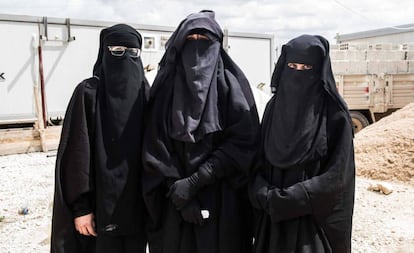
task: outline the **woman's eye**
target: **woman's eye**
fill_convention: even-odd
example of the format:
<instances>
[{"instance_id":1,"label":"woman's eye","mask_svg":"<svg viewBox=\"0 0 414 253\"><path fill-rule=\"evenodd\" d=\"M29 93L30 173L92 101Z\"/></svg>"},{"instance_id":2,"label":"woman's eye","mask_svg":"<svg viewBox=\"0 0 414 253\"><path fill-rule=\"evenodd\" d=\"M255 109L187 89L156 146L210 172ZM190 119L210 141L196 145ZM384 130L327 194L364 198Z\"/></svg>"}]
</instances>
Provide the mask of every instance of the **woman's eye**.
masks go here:
<instances>
[{"instance_id":1,"label":"woman's eye","mask_svg":"<svg viewBox=\"0 0 414 253\"><path fill-rule=\"evenodd\" d=\"M291 69L296 69L296 64L292 63L288 63L288 67L293 68Z\"/></svg>"},{"instance_id":2,"label":"woman's eye","mask_svg":"<svg viewBox=\"0 0 414 253\"><path fill-rule=\"evenodd\" d=\"M291 63L291 62L287 64L288 66L289 67L296 70L308 70L312 69L312 65L300 63Z\"/></svg>"}]
</instances>

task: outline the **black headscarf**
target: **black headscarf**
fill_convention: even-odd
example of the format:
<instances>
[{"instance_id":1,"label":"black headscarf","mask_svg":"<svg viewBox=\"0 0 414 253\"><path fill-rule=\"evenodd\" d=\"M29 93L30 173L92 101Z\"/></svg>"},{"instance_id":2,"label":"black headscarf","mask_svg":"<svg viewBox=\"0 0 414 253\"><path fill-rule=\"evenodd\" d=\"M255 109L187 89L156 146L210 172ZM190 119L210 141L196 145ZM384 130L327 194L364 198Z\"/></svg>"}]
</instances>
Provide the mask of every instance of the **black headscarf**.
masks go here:
<instances>
[{"instance_id":1,"label":"black headscarf","mask_svg":"<svg viewBox=\"0 0 414 253\"><path fill-rule=\"evenodd\" d=\"M121 57L111 55L108 46L124 46L130 48L137 48L141 49L141 43L142 39L140 34L133 28L124 24L119 24L101 31L100 38L100 47L98 57L94 67L93 74L101 80L101 84L99 95L101 103L100 106L102 113L104 126L108 125L108 134L113 138L119 138L130 116L130 113L136 101L142 83L145 79L141 60L139 58L129 57L126 53Z\"/></svg>"},{"instance_id":2,"label":"black headscarf","mask_svg":"<svg viewBox=\"0 0 414 253\"><path fill-rule=\"evenodd\" d=\"M275 94L269 103L263 121L264 149L267 160L275 167L286 168L296 165L317 160L324 156L327 151L326 116L326 93L339 103L340 108L348 113L346 106L337 91L331 68L329 57L329 44L322 36L302 35L288 42L283 48L272 77L271 87ZM299 63L312 65L312 69L306 70L296 70L287 66L288 63Z\"/></svg>"},{"instance_id":3,"label":"black headscarf","mask_svg":"<svg viewBox=\"0 0 414 253\"><path fill-rule=\"evenodd\" d=\"M172 103L171 114L171 120L169 130L170 137L179 141L195 143L202 139L204 135L222 130L222 124L219 117L218 106L217 81L217 70L219 66L222 35L220 27L216 22L214 18L214 12L205 11L191 15L180 24L167 43L166 47L167 51L162 61L161 65L174 65L176 68L174 83ZM210 40L186 40L186 36L192 33L199 33L207 36Z\"/></svg>"},{"instance_id":4,"label":"black headscarf","mask_svg":"<svg viewBox=\"0 0 414 253\"><path fill-rule=\"evenodd\" d=\"M128 178L133 177L134 182L138 182L137 169L139 158L142 127L142 112L145 100L143 88L146 83L142 63L140 57L132 57L125 52L123 56L113 56L107 46L122 46L130 48L141 48L142 37L134 28L124 24L119 24L103 30L100 35L100 47L97 61L94 67L94 75L100 79L97 95L96 137L95 141L97 184L99 189L97 193L98 203L102 202L101 208L97 207L103 217L110 217L125 186Z\"/></svg>"}]
</instances>

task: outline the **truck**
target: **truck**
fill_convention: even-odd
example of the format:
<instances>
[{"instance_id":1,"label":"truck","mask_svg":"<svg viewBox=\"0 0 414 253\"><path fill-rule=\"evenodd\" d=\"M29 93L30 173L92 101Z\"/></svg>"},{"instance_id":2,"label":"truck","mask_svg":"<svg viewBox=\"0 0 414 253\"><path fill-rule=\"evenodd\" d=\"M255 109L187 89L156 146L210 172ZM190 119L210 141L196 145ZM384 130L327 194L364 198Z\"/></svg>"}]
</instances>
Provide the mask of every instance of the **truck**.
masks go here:
<instances>
[{"instance_id":1,"label":"truck","mask_svg":"<svg viewBox=\"0 0 414 253\"><path fill-rule=\"evenodd\" d=\"M353 44L344 43L340 44L332 45L330 52L333 70L338 90L348 105L354 126L356 132L410 103L414 102L414 44L408 43L394 44L390 43L372 44Z\"/></svg>"}]
</instances>

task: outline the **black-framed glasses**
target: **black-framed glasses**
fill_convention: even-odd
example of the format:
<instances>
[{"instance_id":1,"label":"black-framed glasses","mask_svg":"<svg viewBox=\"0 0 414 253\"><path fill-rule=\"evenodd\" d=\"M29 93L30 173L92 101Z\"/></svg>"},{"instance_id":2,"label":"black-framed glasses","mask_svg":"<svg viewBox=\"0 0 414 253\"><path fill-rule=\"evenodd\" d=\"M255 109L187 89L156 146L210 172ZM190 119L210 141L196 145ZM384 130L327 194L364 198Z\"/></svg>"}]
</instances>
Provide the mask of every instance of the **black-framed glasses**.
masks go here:
<instances>
[{"instance_id":1,"label":"black-framed glasses","mask_svg":"<svg viewBox=\"0 0 414 253\"><path fill-rule=\"evenodd\" d=\"M139 57L141 54L141 49L137 48L130 48L122 46L108 46L108 49L113 56L122 57L125 53L131 57Z\"/></svg>"}]
</instances>

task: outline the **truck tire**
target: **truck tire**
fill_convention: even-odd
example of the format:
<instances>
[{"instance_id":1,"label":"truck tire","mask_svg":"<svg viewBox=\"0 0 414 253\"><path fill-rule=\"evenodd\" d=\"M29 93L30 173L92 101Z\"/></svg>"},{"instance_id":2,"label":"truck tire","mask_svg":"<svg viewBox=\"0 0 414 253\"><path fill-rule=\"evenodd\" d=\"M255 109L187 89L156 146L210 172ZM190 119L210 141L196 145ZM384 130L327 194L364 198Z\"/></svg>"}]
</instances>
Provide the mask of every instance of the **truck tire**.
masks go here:
<instances>
[{"instance_id":1,"label":"truck tire","mask_svg":"<svg viewBox=\"0 0 414 253\"><path fill-rule=\"evenodd\" d=\"M352 120L354 128L354 133L357 133L364 128L369 125L369 121L368 120L361 112L355 111L351 111L350 113Z\"/></svg>"}]
</instances>

